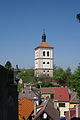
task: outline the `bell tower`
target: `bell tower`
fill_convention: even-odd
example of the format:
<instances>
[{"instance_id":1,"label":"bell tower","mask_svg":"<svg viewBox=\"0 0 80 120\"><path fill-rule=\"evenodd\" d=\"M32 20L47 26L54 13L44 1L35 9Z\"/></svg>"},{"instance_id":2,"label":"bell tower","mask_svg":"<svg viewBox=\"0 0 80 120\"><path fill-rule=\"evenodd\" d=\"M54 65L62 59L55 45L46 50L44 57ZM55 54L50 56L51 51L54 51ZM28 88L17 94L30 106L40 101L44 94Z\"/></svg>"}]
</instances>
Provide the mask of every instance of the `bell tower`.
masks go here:
<instances>
[{"instance_id":1,"label":"bell tower","mask_svg":"<svg viewBox=\"0 0 80 120\"><path fill-rule=\"evenodd\" d=\"M39 44L40 45L35 48L35 76L38 77L43 74L47 75L48 76L53 77L53 63L54 65L53 60L53 52L54 48L49 45L46 41L46 37L45 30L42 35L42 42Z\"/></svg>"}]
</instances>

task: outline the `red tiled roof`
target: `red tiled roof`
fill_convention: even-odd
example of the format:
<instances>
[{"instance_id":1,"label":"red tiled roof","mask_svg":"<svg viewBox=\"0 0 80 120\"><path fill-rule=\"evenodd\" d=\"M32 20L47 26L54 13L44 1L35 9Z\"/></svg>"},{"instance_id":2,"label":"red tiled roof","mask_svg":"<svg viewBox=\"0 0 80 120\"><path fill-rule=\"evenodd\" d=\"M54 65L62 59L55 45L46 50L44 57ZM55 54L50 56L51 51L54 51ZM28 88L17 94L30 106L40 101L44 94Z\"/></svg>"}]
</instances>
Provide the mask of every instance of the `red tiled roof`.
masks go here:
<instances>
[{"instance_id":1,"label":"red tiled roof","mask_svg":"<svg viewBox=\"0 0 80 120\"><path fill-rule=\"evenodd\" d=\"M45 88L41 88L41 93L44 94L54 94L54 100L57 101L69 101L69 97L68 88L62 87L43 87Z\"/></svg>"},{"instance_id":2,"label":"red tiled roof","mask_svg":"<svg viewBox=\"0 0 80 120\"><path fill-rule=\"evenodd\" d=\"M34 103L26 98L22 98L18 103L18 116L19 120L23 120L23 116L25 119L29 119L28 118L32 112L34 108Z\"/></svg>"},{"instance_id":3,"label":"red tiled roof","mask_svg":"<svg viewBox=\"0 0 80 120\"><path fill-rule=\"evenodd\" d=\"M35 48L40 48L44 47L49 48L54 48L52 47L48 44L49 43L43 42L41 43L40 44L38 47Z\"/></svg>"},{"instance_id":4,"label":"red tiled roof","mask_svg":"<svg viewBox=\"0 0 80 120\"><path fill-rule=\"evenodd\" d=\"M61 101L62 102L63 101L67 101L65 102L69 101L69 97L68 88L62 87L56 87L55 89L54 96L54 100Z\"/></svg>"}]
</instances>

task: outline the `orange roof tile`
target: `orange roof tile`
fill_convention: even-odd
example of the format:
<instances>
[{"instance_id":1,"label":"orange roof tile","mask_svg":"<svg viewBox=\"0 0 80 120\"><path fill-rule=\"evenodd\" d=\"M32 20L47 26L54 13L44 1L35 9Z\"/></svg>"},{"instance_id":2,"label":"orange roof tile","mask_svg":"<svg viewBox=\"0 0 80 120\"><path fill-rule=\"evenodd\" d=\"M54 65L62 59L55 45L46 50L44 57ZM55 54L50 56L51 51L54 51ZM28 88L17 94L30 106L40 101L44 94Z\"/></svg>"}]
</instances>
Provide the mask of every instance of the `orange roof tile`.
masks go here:
<instances>
[{"instance_id":1,"label":"orange roof tile","mask_svg":"<svg viewBox=\"0 0 80 120\"><path fill-rule=\"evenodd\" d=\"M54 48L52 47L48 44L49 43L43 42L41 43L40 44L38 47L35 48L40 48L44 47L49 48Z\"/></svg>"},{"instance_id":2,"label":"orange roof tile","mask_svg":"<svg viewBox=\"0 0 80 120\"><path fill-rule=\"evenodd\" d=\"M24 98L21 99L18 103L18 116L19 120L23 120L23 116L25 119L29 119L28 118L32 112L34 108L34 102L31 101L24 97Z\"/></svg>"}]
</instances>

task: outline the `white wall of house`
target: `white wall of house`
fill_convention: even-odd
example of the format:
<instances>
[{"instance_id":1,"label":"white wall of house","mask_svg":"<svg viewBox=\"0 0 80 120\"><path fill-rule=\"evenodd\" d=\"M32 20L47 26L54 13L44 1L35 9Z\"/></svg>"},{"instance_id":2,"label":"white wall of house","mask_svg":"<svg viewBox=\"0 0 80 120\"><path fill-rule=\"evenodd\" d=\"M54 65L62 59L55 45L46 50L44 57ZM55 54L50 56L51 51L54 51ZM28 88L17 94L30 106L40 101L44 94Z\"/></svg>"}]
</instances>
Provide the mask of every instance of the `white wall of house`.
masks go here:
<instances>
[{"instance_id":1,"label":"white wall of house","mask_svg":"<svg viewBox=\"0 0 80 120\"><path fill-rule=\"evenodd\" d=\"M57 107L59 107L60 113L60 117L65 117L65 114L63 114L67 111L69 111L69 102L55 102L57 103ZM60 108L59 103L64 103L65 105L65 107L61 107Z\"/></svg>"}]
</instances>

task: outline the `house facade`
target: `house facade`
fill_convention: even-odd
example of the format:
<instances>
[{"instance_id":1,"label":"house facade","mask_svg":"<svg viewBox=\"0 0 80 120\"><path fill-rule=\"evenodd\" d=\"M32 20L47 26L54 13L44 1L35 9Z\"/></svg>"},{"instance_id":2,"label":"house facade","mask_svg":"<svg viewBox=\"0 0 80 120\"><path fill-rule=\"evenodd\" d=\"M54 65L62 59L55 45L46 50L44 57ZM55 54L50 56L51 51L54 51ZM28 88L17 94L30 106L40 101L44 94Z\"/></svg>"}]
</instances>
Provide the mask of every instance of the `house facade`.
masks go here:
<instances>
[{"instance_id":1,"label":"house facade","mask_svg":"<svg viewBox=\"0 0 80 120\"><path fill-rule=\"evenodd\" d=\"M59 108L60 113L60 117L65 117L65 112L68 111L69 111L70 104L69 101L69 95L68 88L62 87L50 87L46 88L42 88L41 90L42 96L42 98L46 99L48 96L51 100L52 98L52 102L53 101L56 108Z\"/></svg>"}]
</instances>

